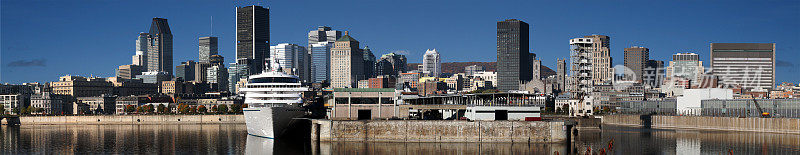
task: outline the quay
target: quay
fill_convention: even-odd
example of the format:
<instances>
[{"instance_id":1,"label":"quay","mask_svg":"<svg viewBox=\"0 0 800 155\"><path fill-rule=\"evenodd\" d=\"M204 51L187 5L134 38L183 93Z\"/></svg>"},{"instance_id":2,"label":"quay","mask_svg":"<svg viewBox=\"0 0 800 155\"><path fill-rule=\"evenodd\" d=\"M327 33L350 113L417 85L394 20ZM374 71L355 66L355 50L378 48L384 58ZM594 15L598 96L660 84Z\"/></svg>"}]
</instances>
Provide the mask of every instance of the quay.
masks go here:
<instances>
[{"instance_id":1,"label":"quay","mask_svg":"<svg viewBox=\"0 0 800 155\"><path fill-rule=\"evenodd\" d=\"M571 133L576 122L572 121L475 121L453 120L326 120L316 119L311 121L311 139L317 141L348 141L371 142L501 142L524 143L546 143L567 142L571 141Z\"/></svg>"},{"instance_id":2,"label":"quay","mask_svg":"<svg viewBox=\"0 0 800 155\"><path fill-rule=\"evenodd\" d=\"M120 125L153 124L234 124L244 124L244 115L95 115L93 116L30 116L10 117L1 121L3 125L11 124L14 125L72 125L76 124L99 125L111 124Z\"/></svg>"},{"instance_id":3,"label":"quay","mask_svg":"<svg viewBox=\"0 0 800 155\"><path fill-rule=\"evenodd\" d=\"M739 131L754 132L780 133L795 134L800 134L800 119L794 118L762 118L752 117L748 118L728 117L689 116L673 116L651 115L607 115L601 117L602 125L612 125L631 126L647 128L666 129L682 129L705 130Z\"/></svg>"}]
</instances>

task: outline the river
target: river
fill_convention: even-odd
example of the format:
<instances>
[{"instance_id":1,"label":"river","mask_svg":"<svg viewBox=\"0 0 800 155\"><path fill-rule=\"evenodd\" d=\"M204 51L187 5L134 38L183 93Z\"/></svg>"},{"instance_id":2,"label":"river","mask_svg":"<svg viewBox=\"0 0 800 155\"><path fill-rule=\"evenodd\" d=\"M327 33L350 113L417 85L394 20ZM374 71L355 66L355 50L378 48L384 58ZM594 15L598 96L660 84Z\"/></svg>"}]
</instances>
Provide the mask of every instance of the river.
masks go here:
<instances>
[{"instance_id":1,"label":"river","mask_svg":"<svg viewBox=\"0 0 800 155\"><path fill-rule=\"evenodd\" d=\"M800 154L800 135L794 134L712 131L643 129L630 127L606 126L601 130L580 131L573 143L538 144L516 143L384 143L362 142L323 142L313 143L301 138L266 139L247 135L245 124L205 124L201 125L40 125L0 126L1 154L184 154L552 154L556 152L563 154L580 152L584 153L588 149L599 152L601 147L612 154L727 154L731 152L735 154ZM608 151L610 142L614 144Z\"/></svg>"}]
</instances>

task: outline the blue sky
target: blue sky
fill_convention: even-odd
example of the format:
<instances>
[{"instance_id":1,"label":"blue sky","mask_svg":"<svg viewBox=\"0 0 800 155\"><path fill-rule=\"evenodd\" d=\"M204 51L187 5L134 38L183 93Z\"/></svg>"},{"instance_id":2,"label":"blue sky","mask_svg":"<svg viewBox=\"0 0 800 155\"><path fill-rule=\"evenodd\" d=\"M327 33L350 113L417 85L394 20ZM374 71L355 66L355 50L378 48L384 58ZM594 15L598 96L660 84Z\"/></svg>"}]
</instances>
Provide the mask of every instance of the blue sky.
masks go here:
<instances>
[{"instance_id":1,"label":"blue sky","mask_svg":"<svg viewBox=\"0 0 800 155\"><path fill-rule=\"evenodd\" d=\"M263 1L133 1L111 0L41 1L1 0L0 5L0 83L42 82L55 81L65 74L91 76L112 77L117 66L131 63L137 33L147 31L153 17L167 18L174 36L174 64L188 60L197 60L197 38L211 34L211 16L213 16L213 35L219 37L220 52L228 63L234 60L235 6L258 4L271 7L271 36L273 44L284 43L307 44L307 32L322 24L338 30L346 30L363 45L369 46L377 56L391 52L405 53L411 62L419 62L426 49L437 48L444 62L467 61L496 61L496 21L512 18L523 20L531 25L530 48L546 66L554 68L556 58L568 58L568 39L596 33L610 36L614 65L623 63L623 47L644 46L651 49L651 59L668 60L672 54L679 52L696 52L707 62L709 57L709 42L756 42L777 43L777 82L799 82L800 51L800 1L565 1L488 1L484 0L448 1L317 1L305 0Z\"/></svg>"}]
</instances>

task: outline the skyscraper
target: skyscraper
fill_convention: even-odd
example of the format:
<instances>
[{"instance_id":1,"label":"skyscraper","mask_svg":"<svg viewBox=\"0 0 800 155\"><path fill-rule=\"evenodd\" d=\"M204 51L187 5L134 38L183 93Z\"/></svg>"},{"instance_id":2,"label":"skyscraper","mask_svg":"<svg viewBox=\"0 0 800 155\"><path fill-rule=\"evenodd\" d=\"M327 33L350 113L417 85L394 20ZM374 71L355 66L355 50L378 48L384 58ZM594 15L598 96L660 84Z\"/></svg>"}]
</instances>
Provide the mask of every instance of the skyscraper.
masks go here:
<instances>
[{"instance_id":1,"label":"skyscraper","mask_svg":"<svg viewBox=\"0 0 800 155\"><path fill-rule=\"evenodd\" d=\"M401 73L406 72L407 61L405 56L403 55L398 54L394 53L389 53L381 56L380 60L376 63L376 75L382 75L389 76L398 77L400 72Z\"/></svg>"},{"instance_id":2,"label":"skyscraper","mask_svg":"<svg viewBox=\"0 0 800 155\"><path fill-rule=\"evenodd\" d=\"M139 34L136 41L136 49L135 53L136 53L132 58L132 64L135 65L141 66L145 68L147 68L147 63L148 63L147 59L148 43L148 39L147 39L149 34L147 33L141 32L143 33L139 33Z\"/></svg>"},{"instance_id":3,"label":"skyscraper","mask_svg":"<svg viewBox=\"0 0 800 155\"><path fill-rule=\"evenodd\" d=\"M740 86L746 89L760 89L764 90L773 88L775 84L775 43L711 43L711 71L714 75L718 76L722 85L730 87Z\"/></svg>"},{"instance_id":4,"label":"skyscraper","mask_svg":"<svg viewBox=\"0 0 800 155\"><path fill-rule=\"evenodd\" d=\"M374 54L371 51L368 46L365 46L365 47L362 51L364 59L363 60L363 72L366 79L370 78L375 77L375 70L376 58Z\"/></svg>"},{"instance_id":5,"label":"skyscraper","mask_svg":"<svg viewBox=\"0 0 800 155\"><path fill-rule=\"evenodd\" d=\"M584 36L584 38L590 38L592 41L592 47L588 49L592 50L592 66L593 64L592 78L595 84L612 84L614 77L614 71L612 65L612 58L610 54L610 37L602 35L592 35L588 36Z\"/></svg>"},{"instance_id":6,"label":"skyscraper","mask_svg":"<svg viewBox=\"0 0 800 155\"><path fill-rule=\"evenodd\" d=\"M336 41L331 53L331 87L338 88L356 88L357 81L366 79L363 75L363 54L359 46L359 42L353 38L349 36L346 31L344 36Z\"/></svg>"},{"instance_id":7,"label":"skyscraper","mask_svg":"<svg viewBox=\"0 0 800 155\"><path fill-rule=\"evenodd\" d=\"M339 39L342 35L342 32L340 31L335 30L331 30L331 28L326 26L319 26L317 30L313 30L308 33L308 45L310 46L317 43L322 42L334 42Z\"/></svg>"},{"instance_id":8,"label":"skyscraper","mask_svg":"<svg viewBox=\"0 0 800 155\"><path fill-rule=\"evenodd\" d=\"M660 88L664 79L665 73L664 67L664 63L663 61L655 60L647 60L643 69L643 73L642 81L643 85L649 86L652 88Z\"/></svg>"},{"instance_id":9,"label":"skyscraper","mask_svg":"<svg viewBox=\"0 0 800 155\"><path fill-rule=\"evenodd\" d=\"M435 77L439 77L441 74L441 61L439 53L434 49L428 49L423 56L423 67L422 72L428 76Z\"/></svg>"},{"instance_id":10,"label":"skyscraper","mask_svg":"<svg viewBox=\"0 0 800 155\"><path fill-rule=\"evenodd\" d=\"M278 60L280 67L284 69L285 72L297 75L301 80L310 81L309 77L308 62L306 54L308 54L305 47L296 44L283 43L270 47L270 56Z\"/></svg>"},{"instance_id":11,"label":"skyscraper","mask_svg":"<svg viewBox=\"0 0 800 155\"><path fill-rule=\"evenodd\" d=\"M531 80L531 65L528 54L529 46L529 24L516 19L510 19L497 22L497 66L498 90L503 91L518 90L521 82L526 82Z\"/></svg>"},{"instance_id":12,"label":"skyscraper","mask_svg":"<svg viewBox=\"0 0 800 155\"><path fill-rule=\"evenodd\" d=\"M196 64L194 61L190 60L189 61L183 62L181 62L181 64L177 66L176 65L175 73L175 77L177 77L181 78L185 81L194 81L195 79L195 70Z\"/></svg>"},{"instance_id":13,"label":"skyscraper","mask_svg":"<svg viewBox=\"0 0 800 155\"><path fill-rule=\"evenodd\" d=\"M249 74L260 74L265 68L265 62L269 55L270 34L269 27L269 9L253 5L254 6L238 7L236 9L236 45L237 43L236 52L237 63L247 63L249 70L250 68Z\"/></svg>"},{"instance_id":14,"label":"skyscraper","mask_svg":"<svg viewBox=\"0 0 800 155\"><path fill-rule=\"evenodd\" d=\"M211 91L212 90L220 92L224 92L228 91L229 86L228 83L228 69L221 65L215 65L210 67L206 70L206 80L211 87Z\"/></svg>"},{"instance_id":15,"label":"skyscraper","mask_svg":"<svg viewBox=\"0 0 800 155\"><path fill-rule=\"evenodd\" d=\"M173 67L172 63L173 53L173 40L171 32L168 24L167 19L161 18L153 18L149 33L147 38L148 46L147 67L149 72L166 72L166 74L171 76L173 73Z\"/></svg>"},{"instance_id":16,"label":"skyscraper","mask_svg":"<svg viewBox=\"0 0 800 155\"><path fill-rule=\"evenodd\" d=\"M331 50L333 47L334 43L326 42L319 42L310 45L309 49L311 50L311 57L312 61L311 70L313 77L312 81L315 83L320 83L324 81L330 82L330 73L331 65L330 67L331 54Z\"/></svg>"},{"instance_id":17,"label":"skyscraper","mask_svg":"<svg viewBox=\"0 0 800 155\"><path fill-rule=\"evenodd\" d=\"M643 72L644 66L645 68L646 63L649 59L649 49L644 47L632 46L632 47L624 49L624 63L625 67L631 69L636 77L624 77L630 80L635 80L642 83L644 73Z\"/></svg>"},{"instance_id":18,"label":"skyscraper","mask_svg":"<svg viewBox=\"0 0 800 155\"><path fill-rule=\"evenodd\" d=\"M702 61L699 61L699 55L692 53L677 53L672 56L672 61L669 62L669 65L666 70L666 77L668 81L668 84L675 85L674 81L675 82L684 87L688 87L693 85L697 85L702 78L704 71ZM681 84L683 80L688 81L689 85Z\"/></svg>"},{"instance_id":19,"label":"skyscraper","mask_svg":"<svg viewBox=\"0 0 800 155\"><path fill-rule=\"evenodd\" d=\"M209 63L211 55L215 55L218 54L218 38L216 37L203 37L199 38L199 62L202 62Z\"/></svg>"},{"instance_id":20,"label":"skyscraper","mask_svg":"<svg viewBox=\"0 0 800 155\"><path fill-rule=\"evenodd\" d=\"M244 64L230 63L230 65L228 71L229 76L228 81L228 91L234 94L238 93L237 88L237 83L243 79L247 80L248 76L248 69L246 63Z\"/></svg>"}]
</instances>

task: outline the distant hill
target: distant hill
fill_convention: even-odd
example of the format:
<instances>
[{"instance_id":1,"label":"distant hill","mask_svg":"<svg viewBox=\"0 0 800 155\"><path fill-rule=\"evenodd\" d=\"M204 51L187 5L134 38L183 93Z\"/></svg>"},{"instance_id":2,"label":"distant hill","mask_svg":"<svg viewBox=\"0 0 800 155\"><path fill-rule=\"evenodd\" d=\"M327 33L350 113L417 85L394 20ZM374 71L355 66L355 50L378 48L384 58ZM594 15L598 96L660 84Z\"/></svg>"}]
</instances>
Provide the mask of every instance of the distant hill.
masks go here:
<instances>
[{"instance_id":1,"label":"distant hill","mask_svg":"<svg viewBox=\"0 0 800 155\"><path fill-rule=\"evenodd\" d=\"M447 63L442 63L442 73L447 74L463 73L466 66L476 65L481 66L483 66L484 70L489 71L495 71L496 69L496 62L445 62ZM556 73L555 71L546 66L542 65L541 68L541 74L544 78L551 75L555 75ZM422 63L408 63L407 66L408 70L414 70L418 68L416 67Z\"/></svg>"}]
</instances>

